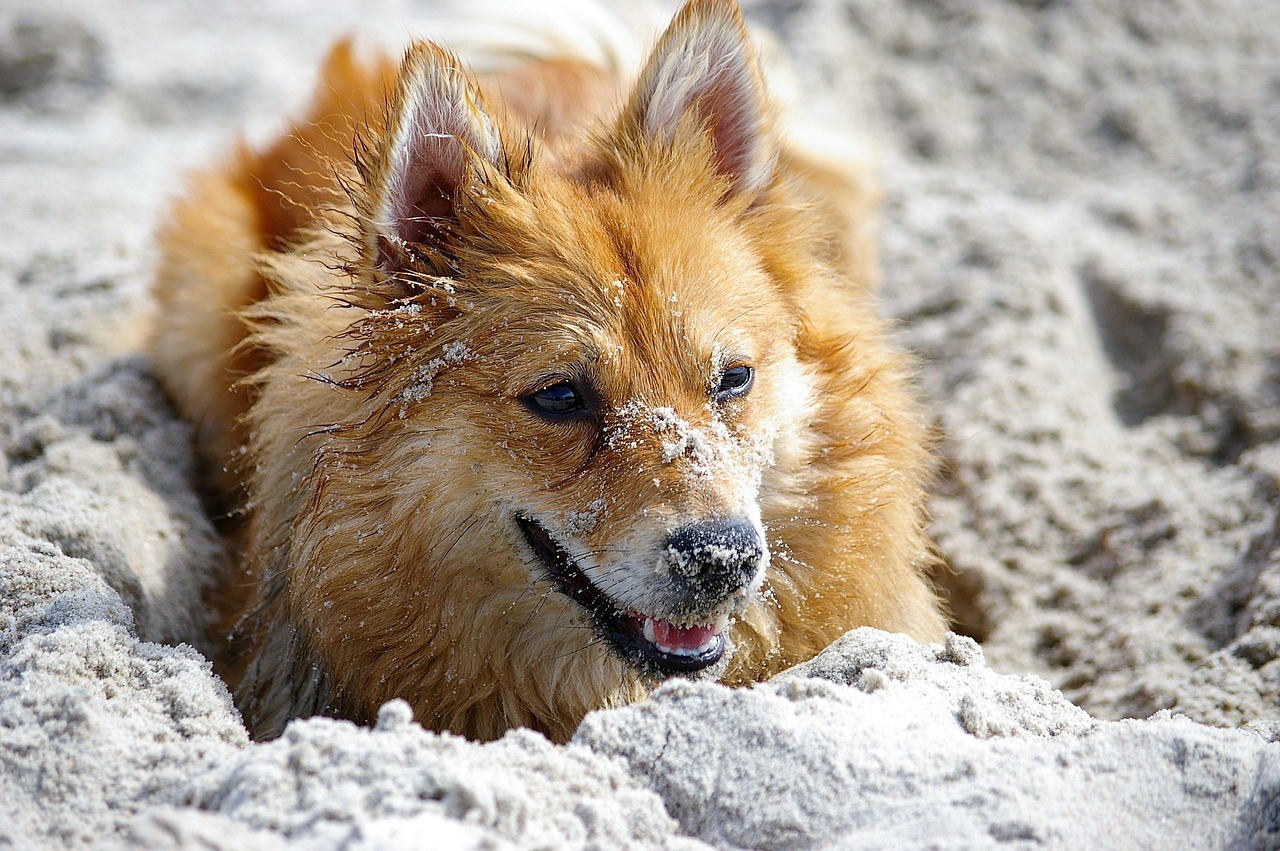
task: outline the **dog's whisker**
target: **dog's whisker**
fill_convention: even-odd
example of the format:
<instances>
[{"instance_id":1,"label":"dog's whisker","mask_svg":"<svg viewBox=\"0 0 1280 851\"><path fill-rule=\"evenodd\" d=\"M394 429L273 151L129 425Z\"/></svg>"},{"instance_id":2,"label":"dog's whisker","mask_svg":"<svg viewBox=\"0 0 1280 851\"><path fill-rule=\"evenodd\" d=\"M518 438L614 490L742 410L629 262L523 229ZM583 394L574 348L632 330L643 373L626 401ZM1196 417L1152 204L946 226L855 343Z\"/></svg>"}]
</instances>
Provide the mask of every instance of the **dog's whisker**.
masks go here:
<instances>
[{"instance_id":1,"label":"dog's whisker","mask_svg":"<svg viewBox=\"0 0 1280 851\"><path fill-rule=\"evenodd\" d=\"M427 551L427 555L433 562L444 562L458 544L483 517L479 514L472 514L452 535L439 541ZM448 544L443 553L436 554L439 547Z\"/></svg>"}]
</instances>

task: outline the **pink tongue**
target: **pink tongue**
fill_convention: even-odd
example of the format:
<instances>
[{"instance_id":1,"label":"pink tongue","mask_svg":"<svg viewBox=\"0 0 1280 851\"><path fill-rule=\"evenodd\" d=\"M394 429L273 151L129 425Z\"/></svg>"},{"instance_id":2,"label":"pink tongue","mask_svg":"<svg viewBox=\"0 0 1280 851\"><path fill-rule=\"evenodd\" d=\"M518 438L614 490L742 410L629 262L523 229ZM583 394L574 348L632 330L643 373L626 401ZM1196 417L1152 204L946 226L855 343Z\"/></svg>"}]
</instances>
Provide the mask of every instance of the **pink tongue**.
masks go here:
<instances>
[{"instance_id":1,"label":"pink tongue","mask_svg":"<svg viewBox=\"0 0 1280 851\"><path fill-rule=\"evenodd\" d=\"M696 650L706 645L715 635L715 627L698 625L683 627L674 625L663 619L654 619L653 624L655 643L664 649L675 650Z\"/></svg>"}]
</instances>

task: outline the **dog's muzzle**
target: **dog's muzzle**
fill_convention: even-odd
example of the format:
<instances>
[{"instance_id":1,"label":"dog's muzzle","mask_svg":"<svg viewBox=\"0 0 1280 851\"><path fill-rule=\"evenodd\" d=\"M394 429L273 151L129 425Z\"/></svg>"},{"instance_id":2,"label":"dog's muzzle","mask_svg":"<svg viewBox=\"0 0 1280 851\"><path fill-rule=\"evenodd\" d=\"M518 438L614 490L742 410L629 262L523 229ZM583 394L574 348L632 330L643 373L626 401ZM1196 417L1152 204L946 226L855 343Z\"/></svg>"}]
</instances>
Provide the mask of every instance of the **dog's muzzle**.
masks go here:
<instances>
[{"instance_id":1,"label":"dog's muzzle","mask_svg":"<svg viewBox=\"0 0 1280 851\"><path fill-rule=\"evenodd\" d=\"M768 550L757 526L745 518L713 519L683 526L669 533L656 565L660 590L644 611L619 600L591 581L583 569L541 524L527 517L517 517L517 522L530 547L540 560L558 589L589 612L599 633L620 656L647 673L659 676L700 671L718 663L726 653L729 612L744 607L760 582L768 559Z\"/></svg>"}]
</instances>

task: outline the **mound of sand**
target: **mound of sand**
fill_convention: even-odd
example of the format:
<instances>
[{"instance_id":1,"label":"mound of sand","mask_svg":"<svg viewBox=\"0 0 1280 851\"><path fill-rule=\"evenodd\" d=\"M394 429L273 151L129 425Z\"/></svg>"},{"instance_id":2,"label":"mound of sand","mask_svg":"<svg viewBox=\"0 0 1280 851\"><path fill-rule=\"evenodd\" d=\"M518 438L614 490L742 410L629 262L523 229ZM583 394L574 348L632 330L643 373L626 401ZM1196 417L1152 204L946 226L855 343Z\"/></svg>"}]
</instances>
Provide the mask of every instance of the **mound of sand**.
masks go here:
<instances>
[{"instance_id":1,"label":"mound of sand","mask_svg":"<svg viewBox=\"0 0 1280 851\"><path fill-rule=\"evenodd\" d=\"M1280 847L1280 7L1237 0L1211 2L762 0L748 6L794 58L803 112L823 123L852 122L883 151L885 300L913 349L946 438L934 529L957 574L947 582L962 633L932 649L872 630L856 631L801 670L749 691L675 681L635 707L593 714L565 748L523 731L484 746L421 731L402 703L388 704L373 730L321 718L294 724L278 742L251 745L223 687L199 652L199 588L220 568L219 544L192 491L188 432L167 407L137 346L148 310L153 224L186 169L224 149L239 126L260 138L306 95L318 57L336 35L353 29L386 46L427 30L428 2L336 3L11 0L0 13L0 436L0 847L88 845L158 848L693 848Z\"/></svg>"}]
</instances>

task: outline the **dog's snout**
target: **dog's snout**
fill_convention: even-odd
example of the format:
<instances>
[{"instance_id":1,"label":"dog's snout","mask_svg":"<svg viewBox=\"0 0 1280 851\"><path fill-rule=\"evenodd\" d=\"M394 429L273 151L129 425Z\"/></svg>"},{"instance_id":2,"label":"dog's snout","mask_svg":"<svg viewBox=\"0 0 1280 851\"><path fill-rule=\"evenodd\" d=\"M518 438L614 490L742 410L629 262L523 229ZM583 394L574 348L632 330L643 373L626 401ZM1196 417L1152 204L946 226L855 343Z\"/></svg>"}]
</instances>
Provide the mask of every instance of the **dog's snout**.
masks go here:
<instances>
[{"instance_id":1,"label":"dog's snout","mask_svg":"<svg viewBox=\"0 0 1280 851\"><path fill-rule=\"evenodd\" d=\"M681 527L671 532L667 539L666 560L672 573L697 588L702 595L711 596L728 595L750 583L761 567L767 555L766 545L755 524L743 518L728 518L699 522Z\"/></svg>"}]
</instances>

